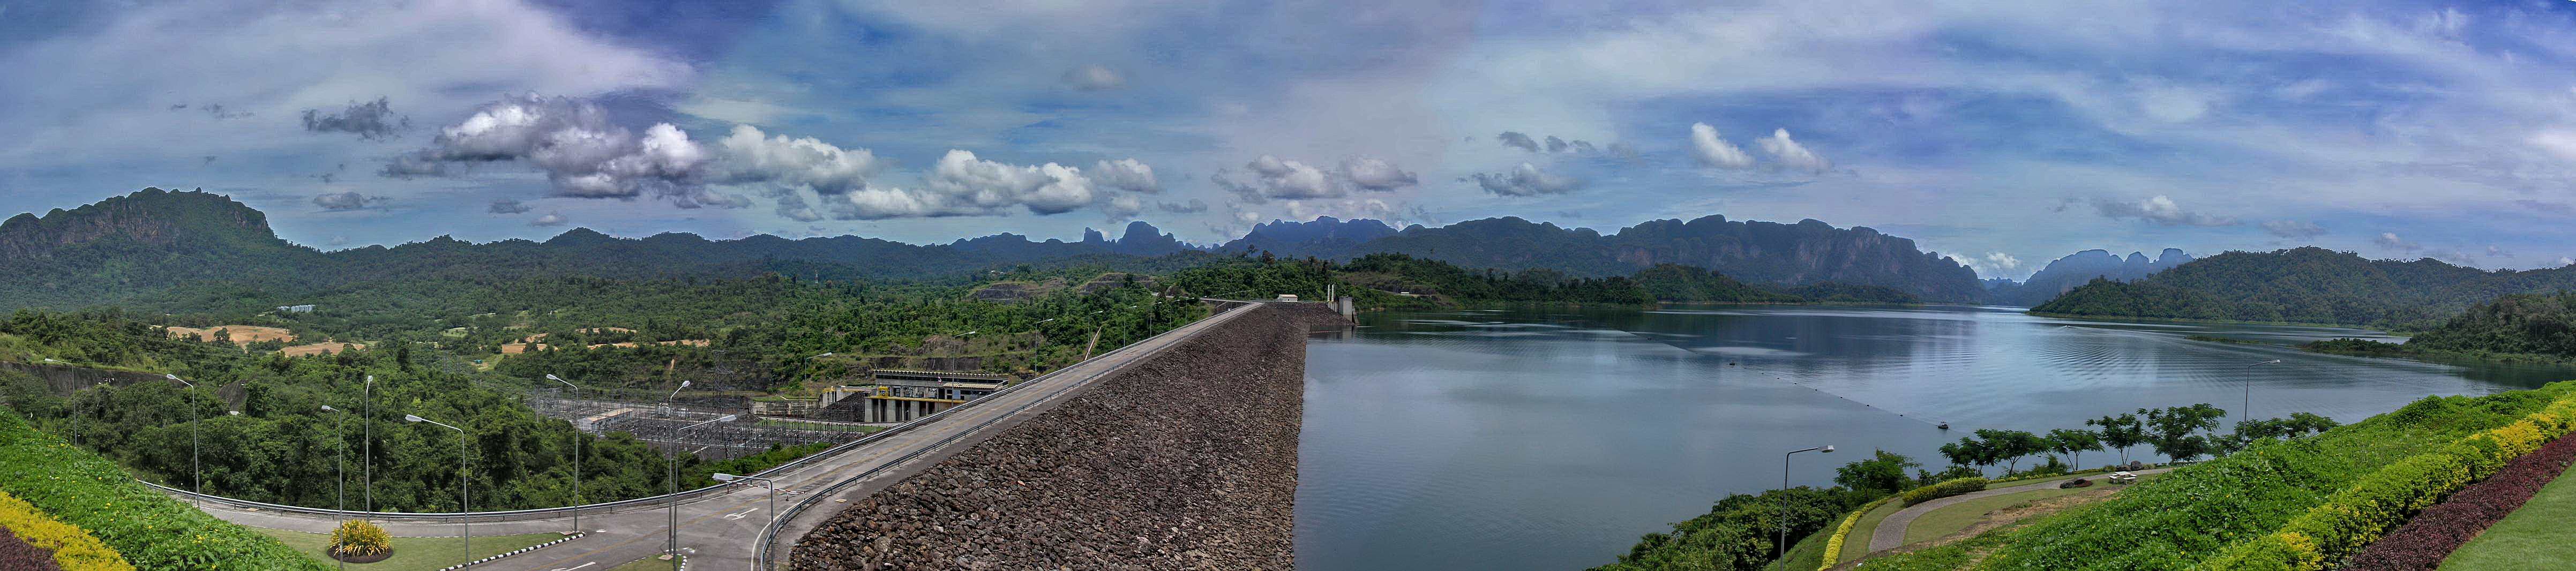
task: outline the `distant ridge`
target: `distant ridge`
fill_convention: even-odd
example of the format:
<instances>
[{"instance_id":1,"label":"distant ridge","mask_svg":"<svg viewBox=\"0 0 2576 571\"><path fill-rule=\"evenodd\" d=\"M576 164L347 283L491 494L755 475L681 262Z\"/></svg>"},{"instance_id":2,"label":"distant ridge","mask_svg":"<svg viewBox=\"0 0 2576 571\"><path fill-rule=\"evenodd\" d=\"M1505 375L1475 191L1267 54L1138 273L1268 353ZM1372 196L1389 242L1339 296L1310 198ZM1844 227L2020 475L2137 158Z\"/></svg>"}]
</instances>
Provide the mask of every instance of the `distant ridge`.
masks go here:
<instances>
[{"instance_id":1,"label":"distant ridge","mask_svg":"<svg viewBox=\"0 0 2576 571\"><path fill-rule=\"evenodd\" d=\"M2576 287L2576 266L2516 271L2456 266L2429 258L2413 260L2370 260L2353 253L2306 247L2268 252L2233 251L2189 262L2128 283L2096 279L2033 308L2034 312L2079 316L2205 319L2355 325L2408 331L2434 328L2473 305L2507 294L2552 292Z\"/></svg>"},{"instance_id":2,"label":"distant ridge","mask_svg":"<svg viewBox=\"0 0 2576 571\"><path fill-rule=\"evenodd\" d=\"M2176 248L2167 248L2151 261L2141 252L2133 252L2123 258L2101 249L2086 250L2055 259L2023 282L1989 281L1989 300L1994 303L2025 307L2037 305L2097 278L2119 281L2134 281L2196 259Z\"/></svg>"}]
</instances>

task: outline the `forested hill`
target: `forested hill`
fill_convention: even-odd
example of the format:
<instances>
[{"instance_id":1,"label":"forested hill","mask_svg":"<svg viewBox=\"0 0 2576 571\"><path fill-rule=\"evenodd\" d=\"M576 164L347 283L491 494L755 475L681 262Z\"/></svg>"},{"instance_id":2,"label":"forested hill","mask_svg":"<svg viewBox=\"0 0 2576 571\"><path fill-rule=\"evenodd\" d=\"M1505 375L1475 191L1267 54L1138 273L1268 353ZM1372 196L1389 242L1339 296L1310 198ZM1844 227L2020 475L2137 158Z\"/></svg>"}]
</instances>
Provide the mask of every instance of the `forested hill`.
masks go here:
<instances>
[{"instance_id":1,"label":"forested hill","mask_svg":"<svg viewBox=\"0 0 2576 571\"><path fill-rule=\"evenodd\" d=\"M692 234L668 233L637 239L616 238L578 227L543 242L511 240L477 244L442 236L421 242L324 252L278 239L260 212L217 193L149 189L73 209L15 216L0 224L0 265L13 270L0 274L0 308L33 306L59 308L131 303L199 308L239 298L277 298L389 280L440 279L495 281L572 275L627 279L690 275L746 277L773 272L803 278L961 280L981 270L1022 264L1097 265L1148 271L1183 267L1211 257L1138 222L1120 240L1032 241L1011 233L930 246L851 236L792 240L764 234L736 240L709 240Z\"/></svg>"},{"instance_id":2,"label":"forested hill","mask_svg":"<svg viewBox=\"0 0 2576 571\"><path fill-rule=\"evenodd\" d=\"M1975 301L1983 298L1984 290L1973 271L1941 255L1920 251L1910 239L1883 234L1866 227L1839 228L1813 219L1791 224L1756 221L1732 221L1714 215L1692 220L1655 220L1606 235L1587 228L1569 228L1512 217L1473 220L1436 228L1414 225L1397 232L1373 220L1336 221L1328 218L1306 223L1279 222L1263 225L1244 238L1218 248L1221 253L1252 245L1287 256L1348 260L1370 253L1398 253L1467 267L1512 270L1543 269L1584 277L1624 276L1662 264L1678 264L1711 269L1748 282L1782 285L1803 285L1823 282L1888 287L1930 301Z\"/></svg>"},{"instance_id":3,"label":"forested hill","mask_svg":"<svg viewBox=\"0 0 2576 571\"><path fill-rule=\"evenodd\" d=\"M2576 357L2576 292L2561 291L2549 294L2515 294L2477 305L2441 326L2413 337L2405 344L2410 347L2474 354L2509 354L2544 355L2563 359Z\"/></svg>"},{"instance_id":4,"label":"forested hill","mask_svg":"<svg viewBox=\"0 0 2576 571\"><path fill-rule=\"evenodd\" d=\"M2428 258L2410 261L2366 259L2352 253L2307 247L2269 252L2230 252L2190 262L2127 284L2099 279L2033 308L2036 313L2085 316L2243 320L2356 325L2398 330L2432 329L2475 304L2507 294L2549 292L2576 287L2576 266L2522 271L2503 270L2489 271L2453 265Z\"/></svg>"}]
</instances>

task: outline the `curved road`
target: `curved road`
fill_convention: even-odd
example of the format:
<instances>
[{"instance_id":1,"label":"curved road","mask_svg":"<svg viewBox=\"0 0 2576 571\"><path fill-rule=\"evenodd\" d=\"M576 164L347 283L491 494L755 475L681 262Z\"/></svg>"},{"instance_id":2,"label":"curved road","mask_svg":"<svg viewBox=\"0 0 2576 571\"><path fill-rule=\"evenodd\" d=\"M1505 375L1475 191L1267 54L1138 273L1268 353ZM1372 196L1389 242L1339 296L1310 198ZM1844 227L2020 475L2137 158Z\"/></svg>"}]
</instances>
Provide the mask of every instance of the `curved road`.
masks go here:
<instances>
[{"instance_id":1,"label":"curved road","mask_svg":"<svg viewBox=\"0 0 2576 571\"><path fill-rule=\"evenodd\" d=\"M1066 397L1134 363L1244 314L1248 303L1030 381L1027 388L998 394L967 404L936 420L776 475L779 510L803 498L804 490L818 490L844 480L864 478L786 524L777 536L790 543L840 510L835 506L876 491L977 442L1044 411ZM679 546L694 570L738 570L751 568L760 532L771 520L767 491L756 483L682 501L678 509ZM552 571L579 569L598 570L663 553L670 528L667 504L614 513L582 515L587 537L479 566L475 569ZM222 519L254 527L327 533L337 521L328 516L282 513L210 502L200 508ZM470 530L477 536L571 531L571 517L515 521L474 523ZM408 537L453 537L462 532L456 524L395 521L379 521L392 535Z\"/></svg>"},{"instance_id":2,"label":"curved road","mask_svg":"<svg viewBox=\"0 0 2576 571\"><path fill-rule=\"evenodd\" d=\"M1908 529L1912 521L1929 512L1944 507L1976 499L2008 494L2054 488L2067 479L2061 478L2034 483L1986 490L1936 499L1905 508L1890 515L1874 529L1870 538L1869 551L1873 552L1902 546ZM2169 467L2135 471L2131 473L2142 476L2166 472L2174 469Z\"/></svg>"}]
</instances>

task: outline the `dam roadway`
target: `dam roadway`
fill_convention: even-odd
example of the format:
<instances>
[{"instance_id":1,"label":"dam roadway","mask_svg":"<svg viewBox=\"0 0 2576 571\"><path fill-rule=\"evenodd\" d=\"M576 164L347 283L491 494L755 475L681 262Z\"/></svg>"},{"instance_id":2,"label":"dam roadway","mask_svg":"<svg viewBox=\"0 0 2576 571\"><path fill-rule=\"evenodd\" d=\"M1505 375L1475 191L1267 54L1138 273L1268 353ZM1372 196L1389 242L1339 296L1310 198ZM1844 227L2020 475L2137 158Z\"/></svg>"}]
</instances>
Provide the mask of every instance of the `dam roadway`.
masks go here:
<instances>
[{"instance_id":1,"label":"dam roadway","mask_svg":"<svg viewBox=\"0 0 2576 571\"><path fill-rule=\"evenodd\" d=\"M798 514L765 541L763 531L773 521L768 491L757 483L727 484L707 493L683 498L678 508L678 546L691 569L752 570L759 550L772 549L772 567L786 561L788 546L846 506L978 442L1048 410L1061 401L1148 358L1249 313L1261 303L1240 304L1168 332L1033 379L1012 388L819 457L763 475L775 479L778 490L776 509ZM545 571L606 568L663 554L672 526L668 501L584 510L580 518L583 538L474 566L478 569ZM337 522L329 510L293 509L207 496L201 509L225 520L254 527L326 534ZM497 513L476 513L469 530L478 537L572 530L573 518L550 510L529 510L526 517ZM397 537L453 537L463 532L452 514L365 514ZM163 488L185 502L191 494ZM791 508L802 502L811 508L799 512Z\"/></svg>"}]
</instances>

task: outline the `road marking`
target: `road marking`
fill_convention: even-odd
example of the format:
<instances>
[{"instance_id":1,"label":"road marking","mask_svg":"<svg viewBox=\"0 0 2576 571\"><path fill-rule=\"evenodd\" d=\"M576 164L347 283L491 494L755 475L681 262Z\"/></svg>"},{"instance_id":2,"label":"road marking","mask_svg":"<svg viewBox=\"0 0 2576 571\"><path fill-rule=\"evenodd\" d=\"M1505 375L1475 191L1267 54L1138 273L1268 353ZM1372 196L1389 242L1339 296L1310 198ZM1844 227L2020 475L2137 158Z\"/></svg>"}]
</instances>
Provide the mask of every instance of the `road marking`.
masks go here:
<instances>
[{"instance_id":1,"label":"road marking","mask_svg":"<svg viewBox=\"0 0 2576 571\"><path fill-rule=\"evenodd\" d=\"M754 512L759 511L760 508L752 508L742 512L727 514L723 518L727 520L739 520Z\"/></svg>"},{"instance_id":2,"label":"road marking","mask_svg":"<svg viewBox=\"0 0 2576 571\"><path fill-rule=\"evenodd\" d=\"M594 560L593 562L586 562L576 566L570 567L552 569L551 571L573 571L591 566L597 564Z\"/></svg>"}]
</instances>

